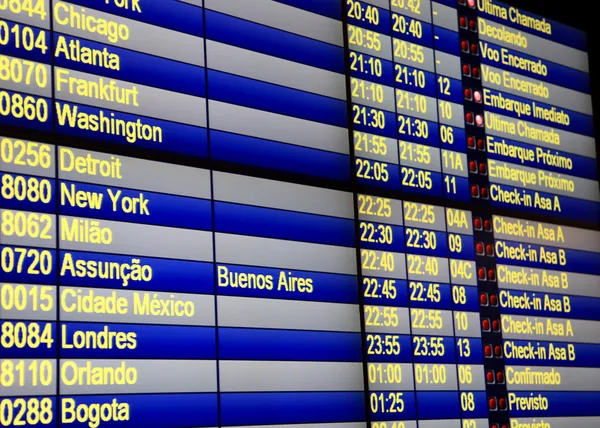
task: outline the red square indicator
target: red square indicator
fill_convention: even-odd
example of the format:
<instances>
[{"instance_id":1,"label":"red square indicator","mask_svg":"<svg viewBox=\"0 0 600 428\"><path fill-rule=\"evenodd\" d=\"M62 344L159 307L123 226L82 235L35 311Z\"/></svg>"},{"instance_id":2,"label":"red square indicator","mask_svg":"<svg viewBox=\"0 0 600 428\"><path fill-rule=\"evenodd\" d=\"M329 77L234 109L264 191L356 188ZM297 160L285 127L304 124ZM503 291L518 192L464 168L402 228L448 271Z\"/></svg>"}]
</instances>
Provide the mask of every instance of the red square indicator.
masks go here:
<instances>
[{"instance_id":1,"label":"red square indicator","mask_svg":"<svg viewBox=\"0 0 600 428\"><path fill-rule=\"evenodd\" d=\"M459 19L459 24L461 28L465 28L465 30L468 26L467 18L463 16L462 15Z\"/></svg>"},{"instance_id":2,"label":"red square indicator","mask_svg":"<svg viewBox=\"0 0 600 428\"><path fill-rule=\"evenodd\" d=\"M486 357L490 358L492 355L492 346L490 345L486 345L484 348L484 353L485 357Z\"/></svg>"},{"instance_id":3,"label":"red square indicator","mask_svg":"<svg viewBox=\"0 0 600 428\"><path fill-rule=\"evenodd\" d=\"M484 253L484 244L480 242L476 244L476 251L477 255L483 255Z\"/></svg>"},{"instance_id":4,"label":"red square indicator","mask_svg":"<svg viewBox=\"0 0 600 428\"><path fill-rule=\"evenodd\" d=\"M466 76L471 76L471 66L468 64L463 64L462 69L463 75Z\"/></svg>"},{"instance_id":5,"label":"red square indicator","mask_svg":"<svg viewBox=\"0 0 600 428\"><path fill-rule=\"evenodd\" d=\"M479 79L480 77L480 73L479 68L475 67L472 67L472 77L476 79Z\"/></svg>"},{"instance_id":6,"label":"red square indicator","mask_svg":"<svg viewBox=\"0 0 600 428\"><path fill-rule=\"evenodd\" d=\"M470 135L467 139L467 144L469 148L474 149L475 149L476 145L476 142L475 137L471 136Z\"/></svg>"},{"instance_id":7,"label":"red square indicator","mask_svg":"<svg viewBox=\"0 0 600 428\"><path fill-rule=\"evenodd\" d=\"M486 319L482 320L482 329L485 333L486 332L490 331L490 321L489 319Z\"/></svg>"},{"instance_id":8,"label":"red square indicator","mask_svg":"<svg viewBox=\"0 0 600 428\"><path fill-rule=\"evenodd\" d=\"M468 52L469 50L469 44L467 40L462 40L460 45L463 52Z\"/></svg>"},{"instance_id":9,"label":"red square indicator","mask_svg":"<svg viewBox=\"0 0 600 428\"><path fill-rule=\"evenodd\" d=\"M498 345L494 347L494 353L495 357L499 358L502 357L502 350L501 346Z\"/></svg>"},{"instance_id":10,"label":"red square indicator","mask_svg":"<svg viewBox=\"0 0 600 428\"><path fill-rule=\"evenodd\" d=\"M506 399L504 398L500 398L498 401L499 408L502 410L506 410L507 406L506 405Z\"/></svg>"},{"instance_id":11,"label":"red square indicator","mask_svg":"<svg viewBox=\"0 0 600 428\"><path fill-rule=\"evenodd\" d=\"M479 217L475 217L474 220L474 226L475 230L482 230L483 226L483 223L481 218Z\"/></svg>"},{"instance_id":12,"label":"red square indicator","mask_svg":"<svg viewBox=\"0 0 600 428\"><path fill-rule=\"evenodd\" d=\"M487 306L488 304L488 295L486 293L482 293L480 296L480 304L483 306Z\"/></svg>"}]
</instances>

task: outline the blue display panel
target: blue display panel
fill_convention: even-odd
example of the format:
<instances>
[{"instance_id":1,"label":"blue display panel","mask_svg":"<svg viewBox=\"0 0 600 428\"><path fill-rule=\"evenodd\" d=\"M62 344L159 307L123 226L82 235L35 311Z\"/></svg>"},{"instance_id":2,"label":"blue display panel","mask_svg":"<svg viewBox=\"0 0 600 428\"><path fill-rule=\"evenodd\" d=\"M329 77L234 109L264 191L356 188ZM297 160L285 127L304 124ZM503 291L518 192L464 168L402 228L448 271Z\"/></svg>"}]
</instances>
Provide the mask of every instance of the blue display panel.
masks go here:
<instances>
[{"instance_id":1,"label":"blue display panel","mask_svg":"<svg viewBox=\"0 0 600 428\"><path fill-rule=\"evenodd\" d=\"M588 428L600 425L596 403L600 392L600 270L600 201L586 33L502 2L455 0L131 0L0 0L0 426L112 427L485 428L523 427Z\"/></svg>"}]
</instances>

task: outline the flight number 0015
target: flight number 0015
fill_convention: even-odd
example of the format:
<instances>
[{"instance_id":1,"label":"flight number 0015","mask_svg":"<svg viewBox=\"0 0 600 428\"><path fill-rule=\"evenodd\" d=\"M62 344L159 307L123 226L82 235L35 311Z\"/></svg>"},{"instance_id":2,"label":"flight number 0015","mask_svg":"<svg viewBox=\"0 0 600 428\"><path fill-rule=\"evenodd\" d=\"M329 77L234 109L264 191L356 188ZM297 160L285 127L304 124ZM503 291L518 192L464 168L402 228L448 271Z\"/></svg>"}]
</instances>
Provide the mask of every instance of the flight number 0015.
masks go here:
<instances>
[{"instance_id":1,"label":"flight number 0015","mask_svg":"<svg viewBox=\"0 0 600 428\"><path fill-rule=\"evenodd\" d=\"M54 309L54 299L53 290L57 287L45 286L32 286L28 287L21 284L3 284L0 288L0 310L7 311L17 310L15 311L48 312Z\"/></svg>"}]
</instances>

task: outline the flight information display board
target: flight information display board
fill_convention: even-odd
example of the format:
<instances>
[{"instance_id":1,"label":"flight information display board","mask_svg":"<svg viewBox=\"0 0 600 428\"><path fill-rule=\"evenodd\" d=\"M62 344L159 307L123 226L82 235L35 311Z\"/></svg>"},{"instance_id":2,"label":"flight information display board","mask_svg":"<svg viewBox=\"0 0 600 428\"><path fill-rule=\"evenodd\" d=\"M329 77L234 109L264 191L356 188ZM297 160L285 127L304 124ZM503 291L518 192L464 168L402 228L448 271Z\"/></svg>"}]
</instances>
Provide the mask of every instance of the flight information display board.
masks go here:
<instances>
[{"instance_id":1,"label":"flight information display board","mask_svg":"<svg viewBox=\"0 0 600 428\"><path fill-rule=\"evenodd\" d=\"M600 201L586 33L513 6L493 0L0 0L0 427L285 428L590 428L600 426Z\"/></svg>"}]
</instances>

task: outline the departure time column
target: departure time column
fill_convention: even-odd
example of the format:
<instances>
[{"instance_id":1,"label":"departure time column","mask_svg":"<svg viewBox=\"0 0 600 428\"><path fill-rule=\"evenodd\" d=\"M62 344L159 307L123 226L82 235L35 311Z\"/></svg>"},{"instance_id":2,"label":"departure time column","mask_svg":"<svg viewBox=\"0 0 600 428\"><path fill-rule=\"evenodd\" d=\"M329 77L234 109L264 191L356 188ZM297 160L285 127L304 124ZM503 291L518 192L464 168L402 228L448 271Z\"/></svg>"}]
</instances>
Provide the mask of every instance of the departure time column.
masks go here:
<instances>
[{"instance_id":1,"label":"departure time column","mask_svg":"<svg viewBox=\"0 0 600 428\"><path fill-rule=\"evenodd\" d=\"M368 398L373 428L416 428L416 410L410 337L411 330L407 291L404 232L401 201L367 195L357 194L360 237L361 276L364 310L366 359L368 376Z\"/></svg>"},{"instance_id":2,"label":"departure time column","mask_svg":"<svg viewBox=\"0 0 600 428\"><path fill-rule=\"evenodd\" d=\"M355 175L359 183L368 186L399 190L400 186L398 154L395 125L395 97L394 93L390 12L388 1L374 0L364 2L354 1L347 2L346 13L346 21L350 87L352 104L350 121L352 130L355 160Z\"/></svg>"}]
</instances>

